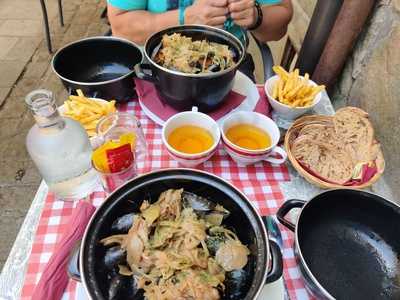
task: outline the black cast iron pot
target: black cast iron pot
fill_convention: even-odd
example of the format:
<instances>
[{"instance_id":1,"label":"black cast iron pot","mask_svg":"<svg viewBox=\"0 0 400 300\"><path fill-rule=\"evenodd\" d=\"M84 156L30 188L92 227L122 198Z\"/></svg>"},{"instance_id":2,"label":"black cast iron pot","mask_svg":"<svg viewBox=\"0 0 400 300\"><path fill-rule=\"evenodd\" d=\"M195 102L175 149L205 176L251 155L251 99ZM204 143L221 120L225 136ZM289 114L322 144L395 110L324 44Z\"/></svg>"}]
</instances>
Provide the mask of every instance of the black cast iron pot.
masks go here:
<instances>
[{"instance_id":1,"label":"black cast iron pot","mask_svg":"<svg viewBox=\"0 0 400 300\"><path fill-rule=\"evenodd\" d=\"M349 299L353 300L400 299L400 206L373 194L357 190L339 189L321 193L307 202L299 200L290 200L284 203L277 213L278 220L289 229L295 232L295 255L308 290L318 299ZM294 208L302 208L296 226L284 217Z\"/></svg>"},{"instance_id":2,"label":"black cast iron pot","mask_svg":"<svg viewBox=\"0 0 400 300\"><path fill-rule=\"evenodd\" d=\"M57 51L52 60L52 66L53 70L60 79L70 94L76 94L76 89L81 89L86 96L100 98L107 100L115 99L119 102L123 102L137 97L134 85L135 65L141 63L143 58L142 52L137 45L130 41L120 38L103 36L82 39L69 44Z\"/></svg>"},{"instance_id":3,"label":"black cast iron pot","mask_svg":"<svg viewBox=\"0 0 400 300\"><path fill-rule=\"evenodd\" d=\"M143 79L152 81L155 83L157 91L161 99L173 107L179 110L184 110L191 109L192 106L197 106L201 112L205 112L213 110L222 104L226 96L232 89L236 72L245 55L245 50L241 42L233 35L221 29L203 25L185 25L183 26L171 27L156 33L149 37L145 44L144 51L145 58L150 63L141 65ZM159 49L163 34L182 33L180 34L191 37L194 40L206 40L227 45L233 51L236 63L235 65L225 70L214 72L199 74L189 74L171 70L163 67L154 62L153 58ZM151 70L150 74L146 71Z\"/></svg>"},{"instance_id":4,"label":"black cast iron pot","mask_svg":"<svg viewBox=\"0 0 400 300\"><path fill-rule=\"evenodd\" d=\"M168 169L154 172L138 177L128 182L110 195L98 209L88 225L80 247L79 268L82 281L88 294L91 299L108 299L108 292L112 275L105 266L103 261L106 248L99 243L100 240L112 234L111 225L115 220L125 214L138 211L143 200L156 201L160 193L171 188L183 188L188 191L207 198L220 204L230 211L230 215L224 222L225 226L234 230L240 239L250 250L249 260L244 269L244 274L238 282L237 288L233 291L226 290L222 299L243 300L255 299L265 283L277 280L282 274L282 258L278 245L268 239L266 230L260 217L245 195L229 183L218 177L208 173L190 169ZM142 291L129 299L144 299ZM116 299L128 299L128 296L123 293Z\"/></svg>"}]
</instances>

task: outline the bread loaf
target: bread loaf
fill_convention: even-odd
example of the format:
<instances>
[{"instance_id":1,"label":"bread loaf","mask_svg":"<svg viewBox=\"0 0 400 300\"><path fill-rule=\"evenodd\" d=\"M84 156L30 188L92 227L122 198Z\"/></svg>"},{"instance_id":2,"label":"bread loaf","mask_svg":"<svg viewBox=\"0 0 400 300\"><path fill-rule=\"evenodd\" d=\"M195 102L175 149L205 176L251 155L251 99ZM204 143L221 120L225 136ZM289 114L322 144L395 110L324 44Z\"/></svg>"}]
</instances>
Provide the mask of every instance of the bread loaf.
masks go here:
<instances>
[{"instance_id":1,"label":"bread loaf","mask_svg":"<svg viewBox=\"0 0 400 300\"><path fill-rule=\"evenodd\" d=\"M312 138L306 135L298 137L293 144L292 149L293 154L298 161L315 173L328 181L340 184L343 184L350 180L352 176L354 166L348 154L341 148L328 143L324 143L318 140Z\"/></svg>"}]
</instances>

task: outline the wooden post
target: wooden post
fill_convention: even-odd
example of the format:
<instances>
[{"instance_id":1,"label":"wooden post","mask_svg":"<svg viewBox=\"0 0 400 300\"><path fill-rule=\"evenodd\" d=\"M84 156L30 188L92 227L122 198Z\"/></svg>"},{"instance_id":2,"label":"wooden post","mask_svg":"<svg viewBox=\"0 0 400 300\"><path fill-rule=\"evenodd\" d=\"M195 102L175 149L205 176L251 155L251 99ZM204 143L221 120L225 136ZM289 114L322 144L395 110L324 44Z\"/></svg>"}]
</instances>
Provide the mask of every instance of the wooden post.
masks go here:
<instances>
[{"instance_id":1,"label":"wooden post","mask_svg":"<svg viewBox=\"0 0 400 300\"><path fill-rule=\"evenodd\" d=\"M325 84L328 88L328 90L333 87L342 70L348 56L351 52L361 31L369 16L375 4L375 0L344 0L344 2L333 27L327 42L312 77L313 80L320 84Z\"/></svg>"}]
</instances>

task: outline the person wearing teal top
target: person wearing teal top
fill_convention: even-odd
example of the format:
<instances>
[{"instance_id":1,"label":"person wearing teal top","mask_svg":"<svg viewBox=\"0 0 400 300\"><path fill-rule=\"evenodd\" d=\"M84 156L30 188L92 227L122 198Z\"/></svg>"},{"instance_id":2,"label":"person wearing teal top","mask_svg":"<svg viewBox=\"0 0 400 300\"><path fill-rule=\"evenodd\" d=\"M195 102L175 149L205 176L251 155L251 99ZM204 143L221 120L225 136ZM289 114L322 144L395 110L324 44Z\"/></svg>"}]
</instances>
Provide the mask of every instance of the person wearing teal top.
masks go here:
<instances>
[{"instance_id":1,"label":"person wearing teal top","mask_svg":"<svg viewBox=\"0 0 400 300\"><path fill-rule=\"evenodd\" d=\"M171 26L187 24L203 24L222 28L234 34L244 42L246 31L250 31L257 40L264 42L278 40L284 36L287 30L287 26L291 19L293 11L291 0L108 0L108 15L113 35L126 38L142 46L147 38L154 33ZM253 79L254 64L250 55L248 54L240 69Z\"/></svg>"}]
</instances>

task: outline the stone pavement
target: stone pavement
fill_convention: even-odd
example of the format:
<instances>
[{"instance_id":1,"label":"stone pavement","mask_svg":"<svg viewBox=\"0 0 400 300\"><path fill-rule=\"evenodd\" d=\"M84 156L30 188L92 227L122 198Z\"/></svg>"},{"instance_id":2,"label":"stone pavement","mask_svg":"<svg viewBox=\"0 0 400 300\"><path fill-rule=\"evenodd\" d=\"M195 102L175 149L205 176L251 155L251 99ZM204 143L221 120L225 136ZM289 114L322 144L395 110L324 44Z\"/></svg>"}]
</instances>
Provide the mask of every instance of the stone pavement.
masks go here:
<instances>
[{"instance_id":1,"label":"stone pavement","mask_svg":"<svg viewBox=\"0 0 400 300\"><path fill-rule=\"evenodd\" d=\"M24 103L24 97L28 92L37 88L43 88L51 90L56 94L57 100L60 104L66 99L67 95L59 80L53 73L50 66L52 55L48 53L47 47L44 38L44 29L42 23L42 14L38 0L0 0L0 229L0 270L5 261L37 189L41 179L31 161L25 147L25 139L27 132L33 124L33 120ZM50 23L53 52L65 44L86 36L102 35L107 31L108 27L105 20L100 18L105 6L105 1L97 0L68 0L63 2L64 21L66 26L60 27L57 11L57 1L46 1Z\"/></svg>"}]
</instances>

